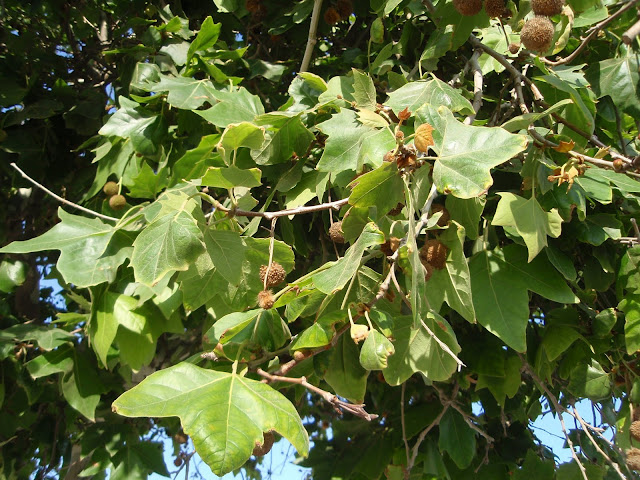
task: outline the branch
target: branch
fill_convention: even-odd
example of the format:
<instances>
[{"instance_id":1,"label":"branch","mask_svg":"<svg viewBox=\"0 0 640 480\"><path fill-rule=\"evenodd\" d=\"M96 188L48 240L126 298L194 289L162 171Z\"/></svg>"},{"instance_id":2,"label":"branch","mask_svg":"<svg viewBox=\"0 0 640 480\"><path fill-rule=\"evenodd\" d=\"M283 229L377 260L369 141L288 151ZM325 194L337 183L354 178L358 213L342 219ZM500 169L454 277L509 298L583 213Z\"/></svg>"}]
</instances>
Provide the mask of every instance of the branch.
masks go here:
<instances>
[{"instance_id":1,"label":"branch","mask_svg":"<svg viewBox=\"0 0 640 480\"><path fill-rule=\"evenodd\" d=\"M635 23L625 32L623 33L622 38L623 42L628 45L630 45L633 41L640 33L640 20Z\"/></svg>"},{"instance_id":2,"label":"branch","mask_svg":"<svg viewBox=\"0 0 640 480\"><path fill-rule=\"evenodd\" d=\"M621 7L618 11L607 18L590 29L591 30L588 36L583 39L581 43L569 56L560 59L556 61L552 61L542 58L541 59L543 62L549 65L554 66L566 64L577 58L591 40L605 27L635 5L639 0L631 0L625 6ZM623 34L623 41L628 44L632 41L633 37L629 38L629 42L625 41ZM634 28L637 24L627 31L625 35ZM637 31L634 36L638 33Z\"/></svg>"},{"instance_id":3,"label":"branch","mask_svg":"<svg viewBox=\"0 0 640 480\"><path fill-rule=\"evenodd\" d=\"M319 17L320 9L322 4L322 0L314 0L313 8L310 25L307 43L305 51L299 73L307 72L308 68L315 45L317 43L316 34Z\"/></svg>"},{"instance_id":4,"label":"branch","mask_svg":"<svg viewBox=\"0 0 640 480\"><path fill-rule=\"evenodd\" d=\"M458 371L460 371L461 367L466 366L445 343L437 337L433 331L429 328L425 322L421 318L421 325L425 328L427 332L445 352L451 356L458 365Z\"/></svg>"},{"instance_id":5,"label":"branch","mask_svg":"<svg viewBox=\"0 0 640 480\"><path fill-rule=\"evenodd\" d=\"M438 425L451 404L450 402L443 403L443 409L433 422L426 427L420 434L415 443L412 452L411 457L407 465L407 472L410 472L414 465L418 454L419 448L421 444L424 440L426 436L434 427Z\"/></svg>"},{"instance_id":6,"label":"branch","mask_svg":"<svg viewBox=\"0 0 640 480\"><path fill-rule=\"evenodd\" d=\"M343 413L346 411L356 416L369 421L376 419L379 415L366 413L364 404L353 404L343 401L338 397L307 382L306 377L294 378L271 374L261 369L257 369L257 373L261 376L268 382L272 382L279 381L287 383L300 385L321 396L324 400L333 405L338 412Z\"/></svg>"},{"instance_id":7,"label":"branch","mask_svg":"<svg viewBox=\"0 0 640 480\"><path fill-rule=\"evenodd\" d=\"M475 113L466 117L464 123L468 125L472 124L476 116L482 105L483 89L483 77L482 70L479 64L478 60L482 52L481 49L476 49L469 62L470 67L473 72L474 86L474 94L472 106Z\"/></svg>"},{"instance_id":8,"label":"branch","mask_svg":"<svg viewBox=\"0 0 640 480\"><path fill-rule=\"evenodd\" d=\"M407 438L406 433L405 408L405 399L406 381L402 383L401 392L401 424L403 441L405 446L406 458L407 462L407 466L409 465L410 457L410 449Z\"/></svg>"},{"instance_id":9,"label":"branch","mask_svg":"<svg viewBox=\"0 0 640 480\"><path fill-rule=\"evenodd\" d=\"M523 365L523 369L526 370L529 375L549 399L553 406L558 416L563 433L571 451L571 455L576 462L580 470L584 480L589 480L587 476L585 468L578 457L576 453L574 445L567 431L562 414L565 412L572 414L568 410L561 406L558 401L556 396L552 393L542 381L535 373L522 354L518 353Z\"/></svg>"},{"instance_id":10,"label":"branch","mask_svg":"<svg viewBox=\"0 0 640 480\"><path fill-rule=\"evenodd\" d=\"M101 214L92 210L79 205L69 201L61 197L45 187L30 177L14 163L12 163L9 165L19 172L21 176L43 191L62 203L73 207L84 212L105 220L117 222L118 220L117 218Z\"/></svg>"},{"instance_id":11,"label":"branch","mask_svg":"<svg viewBox=\"0 0 640 480\"><path fill-rule=\"evenodd\" d=\"M212 198L214 208L228 214L229 216L256 217L262 217L271 220L278 217L301 214L332 209L338 210L339 208L348 203L348 198L316 205L305 206L273 212L248 211L226 207L216 200Z\"/></svg>"}]
</instances>

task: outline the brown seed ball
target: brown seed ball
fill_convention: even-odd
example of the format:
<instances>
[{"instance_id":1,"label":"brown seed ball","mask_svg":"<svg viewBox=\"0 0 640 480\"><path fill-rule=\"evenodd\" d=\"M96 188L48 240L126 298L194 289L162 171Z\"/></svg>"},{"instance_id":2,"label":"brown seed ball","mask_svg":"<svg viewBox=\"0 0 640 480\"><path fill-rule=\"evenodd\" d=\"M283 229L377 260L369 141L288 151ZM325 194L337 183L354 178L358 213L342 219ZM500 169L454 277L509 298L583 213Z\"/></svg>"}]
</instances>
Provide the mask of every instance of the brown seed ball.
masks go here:
<instances>
[{"instance_id":1,"label":"brown seed ball","mask_svg":"<svg viewBox=\"0 0 640 480\"><path fill-rule=\"evenodd\" d=\"M441 216L438 220L437 225L441 227L447 227L450 220L450 216L449 212L444 205L440 204L432 204L432 215L439 212L443 212Z\"/></svg>"},{"instance_id":2,"label":"brown seed ball","mask_svg":"<svg viewBox=\"0 0 640 480\"><path fill-rule=\"evenodd\" d=\"M640 441L640 421L633 421L631 425L630 430L631 436L635 439Z\"/></svg>"},{"instance_id":3,"label":"brown seed ball","mask_svg":"<svg viewBox=\"0 0 640 480\"><path fill-rule=\"evenodd\" d=\"M109 198L109 204L112 209L117 211L118 210L124 209L126 205L126 201L125 196L117 194L119 195L114 195Z\"/></svg>"},{"instance_id":4,"label":"brown seed ball","mask_svg":"<svg viewBox=\"0 0 640 480\"><path fill-rule=\"evenodd\" d=\"M424 245L420 250L419 254L422 261L428 263L436 269L443 269L446 263L446 259L448 252L448 247L438 240L434 239L431 239L426 241Z\"/></svg>"},{"instance_id":5,"label":"brown seed ball","mask_svg":"<svg viewBox=\"0 0 640 480\"><path fill-rule=\"evenodd\" d=\"M547 17L541 16L537 16L527 21L524 25L521 31L521 40L524 46L528 49L535 52L542 53L546 52L551 46L554 34L554 25Z\"/></svg>"},{"instance_id":6,"label":"brown seed ball","mask_svg":"<svg viewBox=\"0 0 640 480\"><path fill-rule=\"evenodd\" d=\"M275 302L272 290L264 290L258 293L258 303L259 307L263 309L268 310L272 308Z\"/></svg>"},{"instance_id":7,"label":"brown seed ball","mask_svg":"<svg viewBox=\"0 0 640 480\"><path fill-rule=\"evenodd\" d=\"M391 216L395 216L401 213L402 209L404 208L404 204L401 202L388 212L388 215Z\"/></svg>"},{"instance_id":8,"label":"brown seed ball","mask_svg":"<svg viewBox=\"0 0 640 480\"><path fill-rule=\"evenodd\" d=\"M494 18L498 17L502 17L504 13L506 8L504 0L485 0L484 3L485 10L489 17Z\"/></svg>"},{"instance_id":9,"label":"brown seed ball","mask_svg":"<svg viewBox=\"0 0 640 480\"><path fill-rule=\"evenodd\" d=\"M482 9L482 0L453 0L453 4L455 8L461 15L468 16L472 16L478 14Z\"/></svg>"},{"instance_id":10,"label":"brown seed ball","mask_svg":"<svg viewBox=\"0 0 640 480\"><path fill-rule=\"evenodd\" d=\"M106 195L110 197L118 194L119 188L117 183L112 181L108 181L105 185L104 184L103 191Z\"/></svg>"},{"instance_id":11,"label":"brown seed ball","mask_svg":"<svg viewBox=\"0 0 640 480\"><path fill-rule=\"evenodd\" d=\"M342 220L337 222L333 223L330 227L328 231L330 237L333 242L338 243L344 243L345 241L344 234L342 230Z\"/></svg>"},{"instance_id":12,"label":"brown seed ball","mask_svg":"<svg viewBox=\"0 0 640 480\"><path fill-rule=\"evenodd\" d=\"M333 7L329 7L325 12L324 14L324 18L325 22L329 25L334 25L338 23L341 19L341 16L337 10Z\"/></svg>"},{"instance_id":13,"label":"brown seed ball","mask_svg":"<svg viewBox=\"0 0 640 480\"><path fill-rule=\"evenodd\" d=\"M624 167L624 162L620 159L616 159L612 162L614 170L618 171L622 171Z\"/></svg>"},{"instance_id":14,"label":"brown seed ball","mask_svg":"<svg viewBox=\"0 0 640 480\"><path fill-rule=\"evenodd\" d=\"M510 53L514 55L517 54L520 48L520 44L518 43L511 43L508 48Z\"/></svg>"},{"instance_id":15,"label":"brown seed ball","mask_svg":"<svg viewBox=\"0 0 640 480\"><path fill-rule=\"evenodd\" d=\"M177 457L173 462L176 467L180 467L182 465L183 461L181 457Z\"/></svg>"},{"instance_id":16,"label":"brown seed ball","mask_svg":"<svg viewBox=\"0 0 640 480\"><path fill-rule=\"evenodd\" d=\"M414 144L417 150L424 153L428 150L429 146L435 145L432 136L433 127L426 123L421 125L415 130Z\"/></svg>"},{"instance_id":17,"label":"brown seed ball","mask_svg":"<svg viewBox=\"0 0 640 480\"><path fill-rule=\"evenodd\" d=\"M271 449L275 440L274 434L271 431L263 433L263 443L256 443L252 453L254 456L259 457L266 455Z\"/></svg>"},{"instance_id":18,"label":"brown seed ball","mask_svg":"<svg viewBox=\"0 0 640 480\"><path fill-rule=\"evenodd\" d=\"M347 19L354 10L352 2L349 0L338 0L336 3L335 8L342 18L343 19Z\"/></svg>"},{"instance_id":19,"label":"brown seed ball","mask_svg":"<svg viewBox=\"0 0 640 480\"><path fill-rule=\"evenodd\" d=\"M627 461L626 462L628 467L632 470L640 470L640 449L635 448L631 448L626 450Z\"/></svg>"},{"instance_id":20,"label":"brown seed ball","mask_svg":"<svg viewBox=\"0 0 640 480\"><path fill-rule=\"evenodd\" d=\"M563 0L532 0L531 5L533 12L537 15L549 16L553 16L561 13L563 6Z\"/></svg>"},{"instance_id":21,"label":"brown seed ball","mask_svg":"<svg viewBox=\"0 0 640 480\"><path fill-rule=\"evenodd\" d=\"M268 271L269 269L266 285L267 288L275 286L283 282L286 276L286 272L282 266L276 262L272 262L270 270L267 265L262 265L260 268L260 280L263 284Z\"/></svg>"}]
</instances>

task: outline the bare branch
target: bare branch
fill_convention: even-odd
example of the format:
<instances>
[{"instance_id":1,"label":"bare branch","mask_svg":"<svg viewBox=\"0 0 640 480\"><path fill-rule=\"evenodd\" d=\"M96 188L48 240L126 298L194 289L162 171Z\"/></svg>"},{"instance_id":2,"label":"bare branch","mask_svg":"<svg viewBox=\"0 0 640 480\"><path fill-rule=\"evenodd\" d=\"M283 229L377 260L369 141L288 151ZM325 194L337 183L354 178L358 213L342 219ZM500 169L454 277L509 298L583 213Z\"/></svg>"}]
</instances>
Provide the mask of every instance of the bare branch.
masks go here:
<instances>
[{"instance_id":1,"label":"bare branch","mask_svg":"<svg viewBox=\"0 0 640 480\"><path fill-rule=\"evenodd\" d=\"M468 63L473 73L474 85L474 96L472 105L475 113L466 117L464 123L468 125L472 124L476 116L482 105L483 89L483 77L482 70L479 64L478 60L482 52L482 49L476 49Z\"/></svg>"},{"instance_id":2,"label":"bare branch","mask_svg":"<svg viewBox=\"0 0 640 480\"><path fill-rule=\"evenodd\" d=\"M450 402L446 402L443 406L442 410L432 423L427 426L419 435L413 447L411 457L407 465L407 471L410 472L414 465L418 454L419 448L421 444L424 440L429 432L438 425L451 404Z\"/></svg>"},{"instance_id":3,"label":"bare branch","mask_svg":"<svg viewBox=\"0 0 640 480\"><path fill-rule=\"evenodd\" d=\"M322 0L314 0L313 10L312 13L307 43L305 51L300 69L300 73L306 72L310 63L314 48L317 42L316 35L319 18L320 10L322 4Z\"/></svg>"},{"instance_id":4,"label":"bare branch","mask_svg":"<svg viewBox=\"0 0 640 480\"><path fill-rule=\"evenodd\" d=\"M410 449L407 438L406 433L405 407L405 398L406 382L403 382L401 388L401 421L402 435L405 447L407 463L409 466L410 454Z\"/></svg>"},{"instance_id":5,"label":"bare branch","mask_svg":"<svg viewBox=\"0 0 640 480\"><path fill-rule=\"evenodd\" d=\"M628 45L630 45L633 41L640 33L640 20L639 20L631 26L628 30L623 33L622 38L623 42Z\"/></svg>"},{"instance_id":6,"label":"bare branch","mask_svg":"<svg viewBox=\"0 0 640 480\"><path fill-rule=\"evenodd\" d=\"M105 220L117 222L118 220L117 218L101 214L92 210L79 205L65 199L54 193L50 190L39 183L30 177L14 163L12 163L9 165L20 173L22 177L26 179L34 185L57 200L62 203L73 207L84 212Z\"/></svg>"},{"instance_id":7,"label":"bare branch","mask_svg":"<svg viewBox=\"0 0 640 480\"><path fill-rule=\"evenodd\" d=\"M366 413L365 404L351 404L340 399L335 395L307 382L306 377L294 378L271 374L261 369L257 369L257 373L261 376L268 382L274 382L279 381L287 383L300 385L321 396L324 400L333 405L336 410L341 413L348 412L360 418L370 421L376 419L379 415Z\"/></svg>"},{"instance_id":8,"label":"bare branch","mask_svg":"<svg viewBox=\"0 0 640 480\"><path fill-rule=\"evenodd\" d=\"M262 217L271 220L274 218L278 217L301 214L333 209L337 210L344 205L348 203L348 198L316 205L305 206L273 212L248 211L226 207L216 200L212 198L215 209L226 213L230 216L255 217Z\"/></svg>"},{"instance_id":9,"label":"bare branch","mask_svg":"<svg viewBox=\"0 0 640 480\"><path fill-rule=\"evenodd\" d=\"M425 328L427 332L445 352L451 356L458 365L458 370L465 365L446 344L435 335L435 334L421 318L421 325Z\"/></svg>"}]
</instances>

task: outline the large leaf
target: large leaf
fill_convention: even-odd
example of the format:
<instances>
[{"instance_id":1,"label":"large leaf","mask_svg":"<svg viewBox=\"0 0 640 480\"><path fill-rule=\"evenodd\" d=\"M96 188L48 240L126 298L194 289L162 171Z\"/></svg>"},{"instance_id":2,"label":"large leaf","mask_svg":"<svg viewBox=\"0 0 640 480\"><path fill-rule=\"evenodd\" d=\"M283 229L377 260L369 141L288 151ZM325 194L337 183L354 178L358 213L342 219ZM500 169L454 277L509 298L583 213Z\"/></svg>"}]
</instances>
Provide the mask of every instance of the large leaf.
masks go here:
<instances>
[{"instance_id":1,"label":"large leaf","mask_svg":"<svg viewBox=\"0 0 640 480\"><path fill-rule=\"evenodd\" d=\"M391 385L400 385L415 373L419 372L431 381L445 381L456 371L457 363L448 353L444 351L421 324L417 327L413 326L412 317L401 316L394 318L393 339L395 353L388 358L388 366L382 370L385 380ZM457 342L455 334L449 324L441 317L434 313L429 313L423 318L424 322L434 334L456 354L461 350Z\"/></svg>"},{"instance_id":2,"label":"large leaf","mask_svg":"<svg viewBox=\"0 0 640 480\"><path fill-rule=\"evenodd\" d=\"M264 113L264 108L259 97L249 93L245 88L242 87L237 90L231 91L217 91L216 96L218 103L206 110L196 110L195 113L199 115L212 124L219 127L226 127L231 123L252 122L256 116Z\"/></svg>"},{"instance_id":3,"label":"large leaf","mask_svg":"<svg viewBox=\"0 0 640 480\"><path fill-rule=\"evenodd\" d=\"M593 89L600 98L606 95L609 95L617 107L626 113L635 117L640 116L640 92L639 87L640 79L640 75L638 71L638 61L635 55L622 56L624 57L607 59L594 64L587 72L587 78L591 83Z\"/></svg>"},{"instance_id":4,"label":"large leaf","mask_svg":"<svg viewBox=\"0 0 640 480\"><path fill-rule=\"evenodd\" d=\"M471 462L475 454L476 448L475 433L466 422L462 415L450 407L441 419L439 426L439 446L442 451L446 451L455 463L461 469L466 468Z\"/></svg>"},{"instance_id":5,"label":"large leaf","mask_svg":"<svg viewBox=\"0 0 640 480\"><path fill-rule=\"evenodd\" d=\"M527 147L526 136L512 134L498 127L492 128L469 126L459 122L448 108L425 105L416 114L416 124L428 123L434 127L433 136L434 144L433 148L438 155L434 168L433 177L439 191L448 192L459 198L469 198L478 196L487 191L493 182L490 169L505 162Z\"/></svg>"},{"instance_id":6,"label":"large leaf","mask_svg":"<svg viewBox=\"0 0 640 480\"><path fill-rule=\"evenodd\" d=\"M134 270L136 280L147 285L152 285L159 281L166 273L176 271L187 270L189 263L196 259L204 249L203 235L198 227L194 218L185 209L175 212L170 212L158 218L142 231L133 244L133 254L131 260L131 264Z\"/></svg>"},{"instance_id":7,"label":"large leaf","mask_svg":"<svg viewBox=\"0 0 640 480\"><path fill-rule=\"evenodd\" d=\"M547 246L547 235L556 238L560 236L562 219L557 210L553 209L549 212L545 212L533 196L528 200L508 192L499 192L500 198L493 221L493 225L515 227L517 231L524 240L529 252L529 261L533 260L542 249Z\"/></svg>"},{"instance_id":8,"label":"large leaf","mask_svg":"<svg viewBox=\"0 0 640 480\"><path fill-rule=\"evenodd\" d=\"M359 360L359 354L358 349L354 342L347 334L340 336L335 346L329 351L329 361L327 370L324 379L334 390L336 394L345 398L355 403L363 403L367 385L367 379L369 372L362 367Z\"/></svg>"},{"instance_id":9,"label":"large leaf","mask_svg":"<svg viewBox=\"0 0 640 480\"><path fill-rule=\"evenodd\" d=\"M152 84L147 87L148 91L161 92L167 92L167 102L175 107L183 109L194 110L200 107L206 102L213 104L216 103L216 91L213 85L210 81L205 79L201 80L183 77L162 76L159 82Z\"/></svg>"},{"instance_id":10,"label":"large leaf","mask_svg":"<svg viewBox=\"0 0 640 480\"><path fill-rule=\"evenodd\" d=\"M267 351L274 351L282 346L291 335L286 324L275 309L269 310L258 309L245 312L235 312L225 316L217 321L205 335L208 342L213 344L217 341L224 345L228 343L247 344L252 348L262 348Z\"/></svg>"},{"instance_id":11,"label":"large leaf","mask_svg":"<svg viewBox=\"0 0 640 480\"><path fill-rule=\"evenodd\" d=\"M56 266L66 281L79 287L86 287L114 280L117 269L126 259L132 250L126 246L130 241L125 232L117 232L113 227L96 218L90 218L69 214L60 208L57 213L62 221L44 234L31 240L14 242L0 250L0 253L25 253L52 250L60 250L61 253Z\"/></svg>"},{"instance_id":12,"label":"large leaf","mask_svg":"<svg viewBox=\"0 0 640 480\"><path fill-rule=\"evenodd\" d=\"M267 129L268 134L262 146L252 151L252 156L256 162L261 165L282 163L290 160L293 155L303 156L314 138L313 134L302 122L301 114L296 114L280 112L272 112L260 116L256 118L257 125L270 125Z\"/></svg>"},{"instance_id":13,"label":"large leaf","mask_svg":"<svg viewBox=\"0 0 640 480\"><path fill-rule=\"evenodd\" d=\"M222 475L240 467L251 456L255 443L263 443L263 432L276 431L289 440L301 455L307 455L309 448L309 440L300 418L294 407L284 396L267 385L235 374L203 369L188 363L181 363L175 366L152 374L132 389L120 396L113 405L116 412L127 417L180 417L184 432L192 437L196 450L216 475Z\"/></svg>"},{"instance_id":14,"label":"large leaf","mask_svg":"<svg viewBox=\"0 0 640 480\"><path fill-rule=\"evenodd\" d=\"M403 182L395 162L384 162L380 167L359 177L350 184L353 189L349 197L349 203L355 207L366 208L376 205L377 211L377 218L384 216L399 203L404 200L403 186Z\"/></svg>"},{"instance_id":15,"label":"large leaf","mask_svg":"<svg viewBox=\"0 0 640 480\"><path fill-rule=\"evenodd\" d=\"M233 284L238 284L241 277L242 264L244 263L247 248L245 243L237 232L218 230L209 227L205 232L204 238L206 247L212 262L219 273L226 279Z\"/></svg>"},{"instance_id":16,"label":"large leaf","mask_svg":"<svg viewBox=\"0 0 640 480\"><path fill-rule=\"evenodd\" d=\"M396 114L405 108L414 112L424 105L429 104L433 106L444 106L454 112L459 112L462 114L472 114L474 111L469 101L456 90L446 83L434 77L427 81L410 82L389 94L389 100L385 103L390 106Z\"/></svg>"}]
</instances>

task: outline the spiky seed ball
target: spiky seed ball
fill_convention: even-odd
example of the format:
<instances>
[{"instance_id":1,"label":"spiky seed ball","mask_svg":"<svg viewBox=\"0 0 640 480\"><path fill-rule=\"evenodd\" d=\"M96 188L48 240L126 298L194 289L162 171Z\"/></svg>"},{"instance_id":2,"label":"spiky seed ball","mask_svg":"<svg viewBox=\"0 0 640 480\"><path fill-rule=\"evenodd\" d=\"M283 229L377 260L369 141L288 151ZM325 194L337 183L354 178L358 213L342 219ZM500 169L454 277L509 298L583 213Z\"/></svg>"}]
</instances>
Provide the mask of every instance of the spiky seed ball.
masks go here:
<instances>
[{"instance_id":1,"label":"spiky seed ball","mask_svg":"<svg viewBox=\"0 0 640 480\"><path fill-rule=\"evenodd\" d=\"M420 258L428 263L436 269L441 269L445 267L447 254L448 254L448 247L438 240L434 239L431 239L426 241L424 245L419 251Z\"/></svg>"},{"instance_id":2,"label":"spiky seed ball","mask_svg":"<svg viewBox=\"0 0 640 480\"><path fill-rule=\"evenodd\" d=\"M349 0L338 0L336 3L335 8L342 18L343 19L347 19L354 11L352 2Z\"/></svg>"},{"instance_id":3,"label":"spiky seed ball","mask_svg":"<svg viewBox=\"0 0 640 480\"><path fill-rule=\"evenodd\" d=\"M456 10L462 15L467 16L471 16L475 15L481 11L482 7L482 0L453 0L453 4Z\"/></svg>"},{"instance_id":4,"label":"spiky seed ball","mask_svg":"<svg viewBox=\"0 0 640 480\"><path fill-rule=\"evenodd\" d=\"M330 237L333 242L338 243L344 243L345 241L344 234L342 230L342 220L337 222L333 223L330 227L328 231Z\"/></svg>"},{"instance_id":5,"label":"spiky seed ball","mask_svg":"<svg viewBox=\"0 0 640 480\"><path fill-rule=\"evenodd\" d=\"M561 13L563 6L564 1L560 0L531 0L531 7L533 11L536 15L541 15L549 17L556 15Z\"/></svg>"},{"instance_id":6,"label":"spiky seed ball","mask_svg":"<svg viewBox=\"0 0 640 480\"><path fill-rule=\"evenodd\" d=\"M439 212L443 212L441 216L438 220L437 225L441 227L446 227L450 220L450 212L446 209L444 205L440 204L432 204L432 215Z\"/></svg>"},{"instance_id":7,"label":"spiky seed ball","mask_svg":"<svg viewBox=\"0 0 640 480\"><path fill-rule=\"evenodd\" d=\"M430 124L424 123L419 126L415 131L414 144L417 150L424 153L428 150L429 146L434 145L432 134L433 128Z\"/></svg>"},{"instance_id":8,"label":"spiky seed ball","mask_svg":"<svg viewBox=\"0 0 640 480\"><path fill-rule=\"evenodd\" d=\"M109 204L112 209L117 211L123 209L126 205L126 200L124 196L119 194L118 195L114 195L109 198Z\"/></svg>"},{"instance_id":9,"label":"spiky seed ball","mask_svg":"<svg viewBox=\"0 0 640 480\"><path fill-rule=\"evenodd\" d=\"M504 0L484 0L484 4L485 10L489 17L494 18L498 17L502 17L504 13L506 8Z\"/></svg>"},{"instance_id":10,"label":"spiky seed ball","mask_svg":"<svg viewBox=\"0 0 640 480\"><path fill-rule=\"evenodd\" d=\"M631 436L635 439L640 441L640 421L633 421L631 425L630 430Z\"/></svg>"},{"instance_id":11,"label":"spiky seed ball","mask_svg":"<svg viewBox=\"0 0 640 480\"><path fill-rule=\"evenodd\" d=\"M257 442L253 450L252 454L257 457L265 456L271 449L275 440L274 434L270 431L263 433L263 441L261 444Z\"/></svg>"},{"instance_id":12,"label":"spiky seed ball","mask_svg":"<svg viewBox=\"0 0 640 480\"><path fill-rule=\"evenodd\" d=\"M521 31L521 40L523 45L528 49L535 52L542 53L546 52L551 46L554 34L554 27L552 22L546 16L536 16L536 17L529 19L524 25Z\"/></svg>"},{"instance_id":13,"label":"spiky seed ball","mask_svg":"<svg viewBox=\"0 0 640 480\"><path fill-rule=\"evenodd\" d=\"M332 6L328 8L327 9L324 14L324 18L325 22L329 25L334 25L338 23L341 19L341 16L339 12Z\"/></svg>"},{"instance_id":14,"label":"spiky seed ball","mask_svg":"<svg viewBox=\"0 0 640 480\"><path fill-rule=\"evenodd\" d=\"M511 43L508 48L510 53L514 55L517 54L520 48L520 44L518 43Z\"/></svg>"},{"instance_id":15,"label":"spiky seed ball","mask_svg":"<svg viewBox=\"0 0 640 480\"><path fill-rule=\"evenodd\" d=\"M271 309L275 302L272 290L264 290L258 293L258 304L260 308L267 310Z\"/></svg>"},{"instance_id":16,"label":"spiky seed ball","mask_svg":"<svg viewBox=\"0 0 640 480\"><path fill-rule=\"evenodd\" d=\"M633 470L640 470L640 449L635 448L631 448L626 450L626 454L627 460L626 462L628 467Z\"/></svg>"},{"instance_id":17,"label":"spiky seed ball","mask_svg":"<svg viewBox=\"0 0 640 480\"><path fill-rule=\"evenodd\" d=\"M118 194L119 189L117 183L112 181L108 181L105 185L104 184L103 191L106 195L110 197Z\"/></svg>"},{"instance_id":18,"label":"spiky seed ball","mask_svg":"<svg viewBox=\"0 0 640 480\"><path fill-rule=\"evenodd\" d=\"M286 272L282 266L278 262L273 262L269 271L266 284L267 288L275 286L283 282L286 276ZM260 268L260 281L264 284L265 277L267 274L268 266L263 264Z\"/></svg>"}]
</instances>

